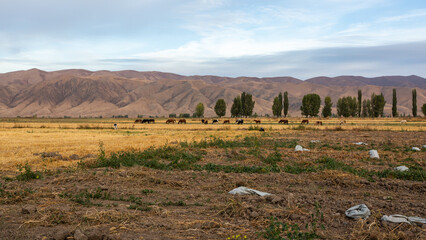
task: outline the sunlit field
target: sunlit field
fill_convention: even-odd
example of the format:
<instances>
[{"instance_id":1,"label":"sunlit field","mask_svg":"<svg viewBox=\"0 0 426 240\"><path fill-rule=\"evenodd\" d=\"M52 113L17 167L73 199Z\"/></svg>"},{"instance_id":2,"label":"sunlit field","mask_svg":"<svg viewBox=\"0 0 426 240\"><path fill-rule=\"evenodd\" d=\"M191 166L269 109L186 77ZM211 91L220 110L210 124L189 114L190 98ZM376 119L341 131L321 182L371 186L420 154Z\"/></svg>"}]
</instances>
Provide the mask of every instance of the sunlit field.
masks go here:
<instances>
[{"instance_id":1,"label":"sunlit field","mask_svg":"<svg viewBox=\"0 0 426 240\"><path fill-rule=\"evenodd\" d=\"M48 119L17 118L13 119L0 119L0 169L16 169L16 165L28 162L33 165L48 167L67 166L73 165L75 161L66 158L76 153L79 157L97 154L102 143L107 153L123 150L134 149L144 149L154 146L172 145L181 142L192 142L210 138L233 139L242 138L246 136L259 134L258 129L262 128L267 132L294 131L346 131L419 131L424 138L426 126L426 118L408 119L407 124L400 124L401 119L384 118L376 119L310 119L309 125L300 125L302 118L290 118L288 125L278 124L279 119L271 118L261 118L261 124L255 124L253 119L245 119L244 125L237 125L234 119L228 119L232 124L223 124L223 119L219 119L219 123L211 124L212 118L208 124L202 124L200 119L187 119L187 124L165 124L166 119L156 119L155 124L148 124L134 123L134 119ZM44 153L56 152L62 156L63 160L58 159L54 161L43 161L39 154ZM117 123L118 130L114 129L113 123ZM340 124L341 120L346 120L346 124ZM316 121L322 121L322 125L317 125Z\"/></svg>"}]
</instances>

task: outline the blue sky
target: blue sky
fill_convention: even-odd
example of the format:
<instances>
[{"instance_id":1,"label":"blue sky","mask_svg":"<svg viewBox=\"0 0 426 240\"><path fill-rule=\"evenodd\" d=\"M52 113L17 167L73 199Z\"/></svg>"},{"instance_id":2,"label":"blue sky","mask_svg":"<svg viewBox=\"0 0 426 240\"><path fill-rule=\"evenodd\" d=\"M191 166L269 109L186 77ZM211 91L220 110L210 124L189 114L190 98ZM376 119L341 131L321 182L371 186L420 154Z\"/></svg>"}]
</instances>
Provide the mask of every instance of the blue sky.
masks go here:
<instances>
[{"instance_id":1,"label":"blue sky","mask_svg":"<svg viewBox=\"0 0 426 240\"><path fill-rule=\"evenodd\" d=\"M289 1L219 0L122 0L118 1L104 0L0 0L0 72L5 72L35 68L51 71L60 69L79 68L91 70L115 70L162 71L188 75L254 76L262 77L275 76L291 76L303 79L319 76L358 75L368 76L397 75L418 75L426 78L426 0L302 0Z\"/></svg>"}]
</instances>

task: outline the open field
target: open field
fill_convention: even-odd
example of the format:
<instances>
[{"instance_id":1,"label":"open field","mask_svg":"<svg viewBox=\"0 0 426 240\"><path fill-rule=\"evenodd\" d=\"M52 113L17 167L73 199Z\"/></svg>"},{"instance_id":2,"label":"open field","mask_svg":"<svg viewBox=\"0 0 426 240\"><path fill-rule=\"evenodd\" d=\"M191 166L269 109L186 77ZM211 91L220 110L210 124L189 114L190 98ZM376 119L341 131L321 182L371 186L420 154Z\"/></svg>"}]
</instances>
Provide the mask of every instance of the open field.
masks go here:
<instances>
[{"instance_id":1,"label":"open field","mask_svg":"<svg viewBox=\"0 0 426 240\"><path fill-rule=\"evenodd\" d=\"M307 236L331 239L426 239L426 226L384 223L379 220L382 215L399 214L426 218L426 151L422 146L426 144L426 119L408 119L407 125L400 125L400 119L346 119L347 125L338 125L339 119L322 119L323 126L310 125L300 127L301 118L290 118L290 125L279 125L276 119L262 119L261 125L251 124L201 124L199 120L189 119L186 125L164 124L166 119L156 119L156 124L134 124L134 119L1 119L0 125L0 239L62 239L82 232L91 239L145 239L226 239L238 235L252 239L260 239L280 232L275 227L267 234L272 221L298 225L300 229L293 228L285 232L298 235L300 240ZM366 220L352 220L344 217L344 211L350 207L364 202L372 211L372 216ZM227 192L238 186L244 186L271 193L274 197L234 196ZM368 159L368 149L377 149L381 159ZM397 172L392 169L403 164L411 169L406 172ZM294 147L298 144L311 150L308 152L295 152ZM414 146L421 148L420 152L411 151ZM365 142L369 145L355 145L354 142ZM118 123L118 130L113 130L113 123Z\"/></svg>"}]
</instances>

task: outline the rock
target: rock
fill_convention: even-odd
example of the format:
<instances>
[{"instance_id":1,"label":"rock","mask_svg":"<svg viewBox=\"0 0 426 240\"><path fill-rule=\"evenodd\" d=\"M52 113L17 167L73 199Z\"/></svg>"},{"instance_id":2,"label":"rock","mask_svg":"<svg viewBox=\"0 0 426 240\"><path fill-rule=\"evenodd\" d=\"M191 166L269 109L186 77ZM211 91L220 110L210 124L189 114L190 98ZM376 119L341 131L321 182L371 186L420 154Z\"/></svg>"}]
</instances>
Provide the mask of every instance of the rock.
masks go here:
<instances>
[{"instance_id":1,"label":"rock","mask_svg":"<svg viewBox=\"0 0 426 240\"><path fill-rule=\"evenodd\" d=\"M35 213L37 210L35 206L31 205L27 205L25 206L21 209L21 213L24 214L28 214Z\"/></svg>"},{"instance_id":2,"label":"rock","mask_svg":"<svg viewBox=\"0 0 426 240\"><path fill-rule=\"evenodd\" d=\"M75 240L88 240L88 237L82 233L80 229L76 229L78 230L75 230L74 237Z\"/></svg>"},{"instance_id":3,"label":"rock","mask_svg":"<svg viewBox=\"0 0 426 240\"><path fill-rule=\"evenodd\" d=\"M370 150L369 152L370 158L375 158L379 159L379 155L377 151L378 150Z\"/></svg>"},{"instance_id":4,"label":"rock","mask_svg":"<svg viewBox=\"0 0 426 240\"><path fill-rule=\"evenodd\" d=\"M403 172L409 170L409 168L405 166L399 166L393 169L395 169L395 170Z\"/></svg>"},{"instance_id":5,"label":"rock","mask_svg":"<svg viewBox=\"0 0 426 240\"><path fill-rule=\"evenodd\" d=\"M67 239L67 237L71 235L71 231L66 229L60 229L55 233L53 238L56 240L63 240Z\"/></svg>"}]
</instances>

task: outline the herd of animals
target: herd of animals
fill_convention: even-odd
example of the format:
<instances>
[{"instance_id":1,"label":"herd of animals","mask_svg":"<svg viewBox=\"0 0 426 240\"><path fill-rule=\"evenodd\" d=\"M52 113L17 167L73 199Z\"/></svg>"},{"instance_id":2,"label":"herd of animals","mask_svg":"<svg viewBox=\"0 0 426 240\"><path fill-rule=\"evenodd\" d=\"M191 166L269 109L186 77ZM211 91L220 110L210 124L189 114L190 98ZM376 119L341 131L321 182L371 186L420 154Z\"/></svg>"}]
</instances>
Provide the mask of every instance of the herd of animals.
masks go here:
<instances>
[{"instance_id":1,"label":"herd of animals","mask_svg":"<svg viewBox=\"0 0 426 240\"><path fill-rule=\"evenodd\" d=\"M180 120L172 119L167 119L165 123L168 124L173 124L177 122L179 124L185 124L187 123L186 119L178 119ZM140 123L144 124L145 123L150 124L154 124L155 123L155 119L149 118L151 119L136 119L134 123ZM289 124L289 120L285 119L280 119L277 124ZM237 124L242 124L244 123L244 119L238 119L234 122ZM303 119L300 124L309 124L309 120L307 119ZM205 124L209 124L209 120L203 119L202 118L201 123ZM341 120L338 125L344 125L346 124L346 120ZM215 119L214 118L211 122L212 124L219 123L219 120ZM230 120L223 120L223 124L230 124ZM316 125L323 125L322 121L316 121ZM261 124L261 120L255 120L253 121L257 124ZM402 124L406 123L406 120L402 120L401 123Z\"/></svg>"}]
</instances>

